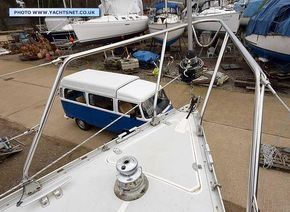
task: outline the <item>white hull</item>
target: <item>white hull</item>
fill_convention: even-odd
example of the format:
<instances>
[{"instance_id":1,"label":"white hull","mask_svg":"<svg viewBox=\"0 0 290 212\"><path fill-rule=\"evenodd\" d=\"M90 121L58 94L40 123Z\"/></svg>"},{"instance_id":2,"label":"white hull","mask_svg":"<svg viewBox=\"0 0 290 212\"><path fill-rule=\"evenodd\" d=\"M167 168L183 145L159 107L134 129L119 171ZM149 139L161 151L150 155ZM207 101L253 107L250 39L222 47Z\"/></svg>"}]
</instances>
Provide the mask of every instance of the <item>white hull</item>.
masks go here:
<instances>
[{"instance_id":1,"label":"white hull","mask_svg":"<svg viewBox=\"0 0 290 212\"><path fill-rule=\"evenodd\" d=\"M266 36L253 34L251 35L250 35L245 38L248 43L253 46L268 51L280 54L288 55L289 58L290 56L290 47L289 49L290 43L290 37L286 36L274 35L268 35Z\"/></svg>"},{"instance_id":2,"label":"white hull","mask_svg":"<svg viewBox=\"0 0 290 212\"><path fill-rule=\"evenodd\" d=\"M193 14L193 21L208 19L219 19L223 21L234 33L236 33L239 27L240 22L239 17L240 19L240 15L238 12L231 10L229 11L224 9L214 8L210 8L202 12L197 14ZM194 27L199 30L210 31L216 31L220 28L220 24L218 23L208 22L206 23L198 24ZM226 31L223 29L221 29L222 32Z\"/></svg>"},{"instance_id":3,"label":"white hull","mask_svg":"<svg viewBox=\"0 0 290 212\"><path fill-rule=\"evenodd\" d=\"M170 28L175 27L183 23L181 21L176 23L160 24L156 23L150 24L148 25L150 33L158 32L159 31L163 30L167 28ZM170 42L176 40L183 34L184 30L184 28L182 28L177 30L169 32L168 35L167 42ZM154 38L158 40L163 41L165 35L158 35L154 37Z\"/></svg>"},{"instance_id":4,"label":"white hull","mask_svg":"<svg viewBox=\"0 0 290 212\"><path fill-rule=\"evenodd\" d=\"M273 35L264 36L260 35L253 34L251 35L250 35L245 38L247 42L248 42L252 45L256 46L263 49L271 51L290 55L290 37L285 36Z\"/></svg>"},{"instance_id":5,"label":"white hull","mask_svg":"<svg viewBox=\"0 0 290 212\"><path fill-rule=\"evenodd\" d=\"M100 40L119 37L133 34L144 31L147 27L148 17L146 16L139 16L134 15L130 16L103 16L99 18L88 20L90 21L80 21L72 24L73 29L80 43L87 42L96 40ZM130 17L134 17L135 19L130 19ZM136 19L135 17L140 17Z\"/></svg>"}]
</instances>

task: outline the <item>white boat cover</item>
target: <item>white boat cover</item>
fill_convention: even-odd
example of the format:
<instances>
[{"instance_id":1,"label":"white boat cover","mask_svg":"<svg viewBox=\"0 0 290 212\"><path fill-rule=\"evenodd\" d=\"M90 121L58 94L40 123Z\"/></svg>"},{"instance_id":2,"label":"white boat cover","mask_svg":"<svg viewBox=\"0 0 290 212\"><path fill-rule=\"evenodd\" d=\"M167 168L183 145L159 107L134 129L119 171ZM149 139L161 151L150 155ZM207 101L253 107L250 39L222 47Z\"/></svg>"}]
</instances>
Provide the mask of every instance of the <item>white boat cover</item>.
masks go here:
<instances>
[{"instance_id":1,"label":"white boat cover","mask_svg":"<svg viewBox=\"0 0 290 212\"><path fill-rule=\"evenodd\" d=\"M142 0L101 0L101 4L99 6L102 15L107 14L119 16L117 15L123 15L134 14L143 15L143 5Z\"/></svg>"}]
</instances>

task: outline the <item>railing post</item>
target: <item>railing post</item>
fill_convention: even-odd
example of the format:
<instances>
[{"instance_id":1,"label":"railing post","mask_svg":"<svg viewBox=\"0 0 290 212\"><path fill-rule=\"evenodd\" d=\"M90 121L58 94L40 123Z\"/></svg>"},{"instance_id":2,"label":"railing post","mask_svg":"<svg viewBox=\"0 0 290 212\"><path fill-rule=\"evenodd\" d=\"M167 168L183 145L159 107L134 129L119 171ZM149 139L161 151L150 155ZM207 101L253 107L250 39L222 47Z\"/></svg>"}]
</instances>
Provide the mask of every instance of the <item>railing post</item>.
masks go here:
<instances>
[{"instance_id":1,"label":"railing post","mask_svg":"<svg viewBox=\"0 0 290 212\"><path fill-rule=\"evenodd\" d=\"M200 125L202 125L203 118L208 102L211 92L213 85L215 81L216 76L221 63L222 59L226 46L227 42L229 38L229 34L227 33L226 32L222 46L218 56L217 62L215 66L209 87L207 91L207 92L204 103L202 107L202 109L200 115Z\"/></svg>"},{"instance_id":2,"label":"railing post","mask_svg":"<svg viewBox=\"0 0 290 212\"><path fill-rule=\"evenodd\" d=\"M257 106L257 110L255 114L256 119L256 125L254 126L253 133L253 138L251 154L250 163L250 168L248 189L247 212L252 212L253 210L254 204L253 204L257 197L258 180L259 170L259 157L261 141L262 130L263 112L263 105L265 89L265 85L263 83L262 85L258 84L259 88L258 93L259 93L259 97L256 102ZM257 201L256 204L257 206Z\"/></svg>"},{"instance_id":3,"label":"railing post","mask_svg":"<svg viewBox=\"0 0 290 212\"><path fill-rule=\"evenodd\" d=\"M39 142L45 125L52 107L59 85L63 72L68 62L68 61L62 64L59 69L55 80L53 86L46 104L45 109L40 121L39 126L34 137L32 144L25 162L23 170L23 181L29 181L29 169L35 152Z\"/></svg>"},{"instance_id":4,"label":"railing post","mask_svg":"<svg viewBox=\"0 0 290 212\"><path fill-rule=\"evenodd\" d=\"M163 39L163 43L161 52L159 68L158 73L158 77L156 85L155 95L154 100L154 115L153 119L151 123L154 123L155 118L156 120L157 114L157 103L159 90L161 77L162 75L162 71L164 60L165 53L166 49L167 40L168 36L168 32L166 32L164 37Z\"/></svg>"}]
</instances>

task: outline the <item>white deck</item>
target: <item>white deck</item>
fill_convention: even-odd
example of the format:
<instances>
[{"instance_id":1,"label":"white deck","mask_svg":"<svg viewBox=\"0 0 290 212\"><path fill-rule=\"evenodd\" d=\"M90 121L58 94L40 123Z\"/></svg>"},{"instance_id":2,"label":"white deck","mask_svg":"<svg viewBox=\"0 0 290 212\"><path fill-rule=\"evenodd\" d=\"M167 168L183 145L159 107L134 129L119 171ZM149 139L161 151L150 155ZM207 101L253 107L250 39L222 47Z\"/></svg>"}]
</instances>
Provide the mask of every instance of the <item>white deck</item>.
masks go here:
<instances>
[{"instance_id":1,"label":"white deck","mask_svg":"<svg viewBox=\"0 0 290 212\"><path fill-rule=\"evenodd\" d=\"M205 138L196 136L195 123L196 119L193 115L187 120L185 119L187 112L172 111L158 126L153 127L148 123L142 126L135 135L129 134L130 138L123 140L115 140L107 145L108 150L104 151L100 148L94 151L82 160L77 160L66 167L59 173L55 172L41 180L42 186L42 190L32 196L23 198L23 203L18 209L15 205L19 199L21 194L21 190L17 193L0 201L0 211L10 212L15 211L27 211L31 212L36 211L51 211L58 212L68 211L72 212L77 211L102 211L106 212L115 211L119 212L168 211L198 211L202 212L217 211L224 211L223 203L221 201L220 193L218 188L214 189L212 187L215 182L215 174L207 159L212 157L205 150L206 144ZM137 158L138 161L149 181L149 188L145 194L139 199L127 202L119 199L114 193L114 186L116 178L116 170L115 165L116 161L124 155L131 155ZM63 192L63 196L57 200L50 191L61 187ZM46 207L41 206L39 199L46 195L49 197L50 204Z\"/></svg>"}]
</instances>

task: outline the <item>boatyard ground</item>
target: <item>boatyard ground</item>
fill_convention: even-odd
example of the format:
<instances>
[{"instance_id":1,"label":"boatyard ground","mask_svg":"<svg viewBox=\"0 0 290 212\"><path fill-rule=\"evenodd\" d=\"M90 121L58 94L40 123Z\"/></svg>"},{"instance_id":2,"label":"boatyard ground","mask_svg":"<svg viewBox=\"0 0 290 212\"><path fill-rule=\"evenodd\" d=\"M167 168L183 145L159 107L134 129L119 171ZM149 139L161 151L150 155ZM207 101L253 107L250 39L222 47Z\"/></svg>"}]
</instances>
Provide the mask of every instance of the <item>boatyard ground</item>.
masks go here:
<instances>
[{"instance_id":1,"label":"boatyard ground","mask_svg":"<svg viewBox=\"0 0 290 212\"><path fill-rule=\"evenodd\" d=\"M204 123L207 140L212 151L215 167L219 182L222 186L222 195L228 211L244 211L243 207L246 205L246 198L250 152L253 106L254 96L252 92L248 92L228 87L227 89L219 88L214 89L207 110ZM52 65L14 75L0 80L0 137L15 135L37 124L44 109L52 83L56 75L57 67ZM65 119L59 99L56 98L49 120L35 158L32 166L31 175L97 131L97 128L89 131L82 131L75 125L74 121ZM260 168L258 200L261 211L290 211L290 173ZM286 111L273 96L267 94L265 98L263 134L262 143L271 144L282 147L290 147L290 118ZM20 181L23 164L29 148L33 135L19 139L25 144L23 152L2 160L0 164L0 194ZM176 109L188 103L192 94L205 96L206 87L192 87L177 81L165 89ZM20 62L16 56L0 57L0 75L39 64L44 61L28 62ZM71 156L62 161L60 165L65 163L101 145L117 136L108 132L104 132L99 136L93 139ZM66 74L74 73L77 69L90 68L97 68L96 64L82 63L81 67L70 67ZM290 94L281 94L289 106L290 104ZM151 76L143 74L141 78L156 80Z\"/></svg>"}]
</instances>

